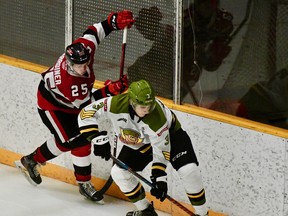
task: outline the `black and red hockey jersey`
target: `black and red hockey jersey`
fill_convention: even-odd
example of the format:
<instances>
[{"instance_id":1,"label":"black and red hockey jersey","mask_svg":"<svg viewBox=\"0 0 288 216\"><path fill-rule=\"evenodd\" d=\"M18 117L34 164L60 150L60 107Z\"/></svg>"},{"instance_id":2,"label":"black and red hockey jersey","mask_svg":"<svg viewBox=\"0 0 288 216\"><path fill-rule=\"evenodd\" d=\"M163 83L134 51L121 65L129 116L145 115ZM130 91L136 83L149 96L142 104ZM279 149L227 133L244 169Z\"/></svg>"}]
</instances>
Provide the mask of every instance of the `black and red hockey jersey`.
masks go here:
<instances>
[{"instance_id":1,"label":"black and red hockey jersey","mask_svg":"<svg viewBox=\"0 0 288 216\"><path fill-rule=\"evenodd\" d=\"M95 79L94 71L93 70L94 56L99 44L111 31L110 27L108 25L107 20L89 27L84 33L83 36L75 40L73 43L82 43L90 52L90 61L87 68L87 73L83 76L78 75L68 70L67 69L67 65L65 53L59 57L55 64L46 71L42 73L42 79L39 85L37 96L39 108L45 110L62 111L70 113L78 113L85 106L91 102L92 92L91 93Z\"/></svg>"}]
</instances>

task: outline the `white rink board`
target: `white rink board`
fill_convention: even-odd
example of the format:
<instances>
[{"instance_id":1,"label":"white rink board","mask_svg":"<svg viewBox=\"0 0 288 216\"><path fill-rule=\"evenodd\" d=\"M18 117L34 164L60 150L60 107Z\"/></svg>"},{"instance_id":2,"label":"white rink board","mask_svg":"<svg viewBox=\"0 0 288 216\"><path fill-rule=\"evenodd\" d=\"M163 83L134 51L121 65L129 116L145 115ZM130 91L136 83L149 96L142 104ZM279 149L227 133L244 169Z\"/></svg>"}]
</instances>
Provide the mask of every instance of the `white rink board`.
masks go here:
<instances>
[{"instance_id":1,"label":"white rink board","mask_svg":"<svg viewBox=\"0 0 288 216\"><path fill-rule=\"evenodd\" d=\"M195 151L198 156L206 190L209 208L221 212L225 212L232 216L239 216L246 215L250 216L263 215L288 215L286 193L287 183L285 184L288 163L286 157L287 139L265 134L236 126L181 112L175 111L183 127L191 137ZM1 98L0 109L0 131L0 147L12 151L22 154L29 154L50 136L47 128L43 125L37 112L36 97L37 87L40 80L40 74L10 66L0 63L0 72L1 76L0 83ZM188 202L184 194L184 189L180 186L177 174L168 165L169 194L175 199ZM112 163L103 163L103 160L93 157L93 175L102 178L107 178ZM72 169L72 163L68 152L49 162ZM148 176L150 171L146 170L143 174Z\"/></svg>"}]
</instances>

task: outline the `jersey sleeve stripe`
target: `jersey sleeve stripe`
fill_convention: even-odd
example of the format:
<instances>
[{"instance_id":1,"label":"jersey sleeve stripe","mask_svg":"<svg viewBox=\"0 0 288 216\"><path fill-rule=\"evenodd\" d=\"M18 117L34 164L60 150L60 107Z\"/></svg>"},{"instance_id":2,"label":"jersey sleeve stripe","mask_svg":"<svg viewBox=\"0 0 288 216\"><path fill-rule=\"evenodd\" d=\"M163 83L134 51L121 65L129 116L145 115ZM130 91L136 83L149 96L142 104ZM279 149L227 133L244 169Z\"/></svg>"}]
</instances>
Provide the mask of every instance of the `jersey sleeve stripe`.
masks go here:
<instances>
[{"instance_id":1,"label":"jersey sleeve stripe","mask_svg":"<svg viewBox=\"0 0 288 216\"><path fill-rule=\"evenodd\" d=\"M86 129L80 129L80 133L82 134L83 133L91 133L89 132L97 131L98 133L98 128L90 128Z\"/></svg>"},{"instance_id":2,"label":"jersey sleeve stripe","mask_svg":"<svg viewBox=\"0 0 288 216\"><path fill-rule=\"evenodd\" d=\"M89 35L93 35L95 38L97 42L97 44L100 44L100 41L97 33L97 29L93 26L89 26L87 30L84 32L83 37L85 34L85 36ZM92 27L93 29L94 30L91 29Z\"/></svg>"}]
</instances>

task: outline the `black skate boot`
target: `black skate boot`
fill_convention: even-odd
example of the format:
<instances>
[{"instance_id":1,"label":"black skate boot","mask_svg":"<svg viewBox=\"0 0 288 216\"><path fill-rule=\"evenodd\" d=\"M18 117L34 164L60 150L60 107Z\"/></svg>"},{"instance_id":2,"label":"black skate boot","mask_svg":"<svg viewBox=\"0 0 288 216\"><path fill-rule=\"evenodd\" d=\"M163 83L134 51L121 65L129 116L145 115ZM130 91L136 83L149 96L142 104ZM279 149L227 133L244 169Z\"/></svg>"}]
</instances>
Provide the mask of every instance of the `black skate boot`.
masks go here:
<instances>
[{"instance_id":1,"label":"black skate boot","mask_svg":"<svg viewBox=\"0 0 288 216\"><path fill-rule=\"evenodd\" d=\"M80 194L84 196L88 199L92 201L95 201L101 204L104 204L103 198L104 198L102 194L97 193L97 191L91 183L92 182L86 182L82 183L78 183L79 185L79 190Z\"/></svg>"},{"instance_id":2,"label":"black skate boot","mask_svg":"<svg viewBox=\"0 0 288 216\"><path fill-rule=\"evenodd\" d=\"M42 179L38 170L38 166L40 166L40 164L35 161L33 157L33 154L32 154L22 157L20 161L23 166L28 172L30 177L36 184L40 184L42 181Z\"/></svg>"},{"instance_id":3,"label":"black skate boot","mask_svg":"<svg viewBox=\"0 0 288 216\"><path fill-rule=\"evenodd\" d=\"M153 206L153 205L150 204L147 208L141 211L142 210L138 210L132 211L127 213L126 216L158 216L158 215L155 210Z\"/></svg>"}]
</instances>

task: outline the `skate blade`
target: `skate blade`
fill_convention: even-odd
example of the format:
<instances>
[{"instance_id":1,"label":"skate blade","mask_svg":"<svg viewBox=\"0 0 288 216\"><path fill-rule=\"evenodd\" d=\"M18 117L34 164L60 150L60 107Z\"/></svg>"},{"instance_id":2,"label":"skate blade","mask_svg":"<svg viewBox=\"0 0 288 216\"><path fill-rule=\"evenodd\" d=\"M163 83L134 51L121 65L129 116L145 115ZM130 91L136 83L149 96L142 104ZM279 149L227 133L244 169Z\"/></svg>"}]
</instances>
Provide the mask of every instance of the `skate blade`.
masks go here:
<instances>
[{"instance_id":1,"label":"skate blade","mask_svg":"<svg viewBox=\"0 0 288 216\"><path fill-rule=\"evenodd\" d=\"M96 203L100 205L104 205L105 203L103 199L98 201L93 201Z\"/></svg>"},{"instance_id":2,"label":"skate blade","mask_svg":"<svg viewBox=\"0 0 288 216\"><path fill-rule=\"evenodd\" d=\"M104 205L105 204L104 199L97 201L92 200L86 197L84 197L85 199L89 201L100 205Z\"/></svg>"},{"instance_id":3,"label":"skate blade","mask_svg":"<svg viewBox=\"0 0 288 216\"><path fill-rule=\"evenodd\" d=\"M38 185L30 178L30 177L26 171L25 167L24 167L20 161L20 160L16 161L14 163L16 167L22 174L31 185L36 186Z\"/></svg>"}]
</instances>

